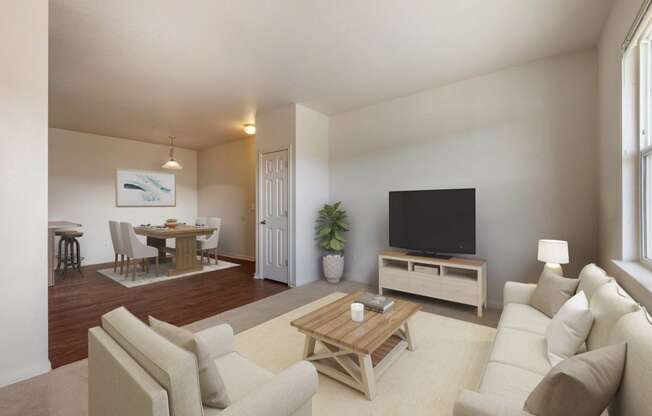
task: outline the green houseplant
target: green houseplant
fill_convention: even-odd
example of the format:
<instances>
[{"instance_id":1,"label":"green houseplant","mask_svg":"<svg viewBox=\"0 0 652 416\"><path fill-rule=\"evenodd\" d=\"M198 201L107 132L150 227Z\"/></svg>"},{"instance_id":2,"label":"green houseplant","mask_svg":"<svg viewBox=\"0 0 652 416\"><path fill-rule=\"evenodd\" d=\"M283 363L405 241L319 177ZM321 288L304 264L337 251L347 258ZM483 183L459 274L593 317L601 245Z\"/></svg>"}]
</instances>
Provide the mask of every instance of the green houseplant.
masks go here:
<instances>
[{"instance_id":1,"label":"green houseplant","mask_svg":"<svg viewBox=\"0 0 652 416\"><path fill-rule=\"evenodd\" d=\"M316 226L316 236L319 245L327 254L322 257L322 264L325 277L330 282L337 282L342 278L344 261L343 253L346 241L343 236L343 233L349 231L349 226L346 220L347 216L346 211L340 209L341 202L337 202L333 204L326 204L319 211Z\"/></svg>"}]
</instances>

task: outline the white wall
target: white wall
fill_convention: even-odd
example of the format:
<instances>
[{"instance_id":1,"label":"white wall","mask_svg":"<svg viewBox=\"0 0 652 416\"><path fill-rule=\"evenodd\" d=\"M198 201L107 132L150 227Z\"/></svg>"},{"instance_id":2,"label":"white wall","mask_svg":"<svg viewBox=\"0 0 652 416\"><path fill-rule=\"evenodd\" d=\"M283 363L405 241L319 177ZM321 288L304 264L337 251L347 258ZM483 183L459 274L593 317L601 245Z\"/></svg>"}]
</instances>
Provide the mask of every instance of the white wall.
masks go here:
<instances>
[{"instance_id":1,"label":"white wall","mask_svg":"<svg viewBox=\"0 0 652 416\"><path fill-rule=\"evenodd\" d=\"M194 222L197 215L197 151L177 148L174 155L184 168L180 171L168 171L176 174L176 207L116 207L115 194L116 169L162 170L161 166L168 157L169 147L160 145L58 129L49 129L49 220L66 220L81 223L84 235L80 241L82 254L85 258L84 264L93 264L113 261L113 252L108 225L109 220L127 221L136 224L161 224L168 218L175 218L183 222Z\"/></svg>"},{"instance_id":2,"label":"white wall","mask_svg":"<svg viewBox=\"0 0 652 416\"><path fill-rule=\"evenodd\" d=\"M329 120L327 116L300 105L296 105L295 173L295 231L296 285L299 286L320 279L322 275L321 268L321 252L315 239L315 223L318 211L328 201L329 193L329 153L328 136Z\"/></svg>"},{"instance_id":3,"label":"white wall","mask_svg":"<svg viewBox=\"0 0 652 416\"><path fill-rule=\"evenodd\" d=\"M569 240L571 264L564 267L569 275L576 275L581 267L597 257L597 183L596 179L597 71L595 50L591 50L542 60L334 116L330 121L330 201L340 200L349 212L352 231L348 233L345 274L349 279L377 285L377 253L388 246L388 190L458 188L477 187L477 255L488 260L488 297L491 304L502 301L502 287L505 280L536 281L542 266L536 259L537 241L540 237Z\"/></svg>"},{"instance_id":4,"label":"white wall","mask_svg":"<svg viewBox=\"0 0 652 416\"><path fill-rule=\"evenodd\" d=\"M255 183L256 161L256 138L252 136L242 140L228 143L199 151L198 156L198 210L199 216L217 216L222 218L222 227L220 235L220 254L244 258L253 260L255 255Z\"/></svg>"},{"instance_id":5,"label":"white wall","mask_svg":"<svg viewBox=\"0 0 652 416\"><path fill-rule=\"evenodd\" d=\"M48 72L48 1L25 0L4 3L0 18L0 120L2 138L0 138L0 192L3 196L0 206L0 217L3 221L0 243L0 331L3 335L0 344L0 386L49 371L48 348L47 243L47 178Z\"/></svg>"}]
</instances>

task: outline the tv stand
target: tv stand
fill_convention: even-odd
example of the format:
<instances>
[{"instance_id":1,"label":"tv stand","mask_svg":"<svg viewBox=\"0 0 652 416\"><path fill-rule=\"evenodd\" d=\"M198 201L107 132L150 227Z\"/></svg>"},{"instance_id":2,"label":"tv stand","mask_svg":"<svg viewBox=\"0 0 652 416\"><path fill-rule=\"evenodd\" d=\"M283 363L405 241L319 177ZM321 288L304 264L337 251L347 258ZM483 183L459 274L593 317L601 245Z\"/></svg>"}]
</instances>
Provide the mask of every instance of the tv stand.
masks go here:
<instances>
[{"instance_id":1,"label":"tv stand","mask_svg":"<svg viewBox=\"0 0 652 416\"><path fill-rule=\"evenodd\" d=\"M419 251L410 251L404 254L407 254L405 255L420 257L425 257L432 258L443 259L447 260L453 258L453 257L454 256L450 255L439 254L435 252Z\"/></svg>"},{"instance_id":2,"label":"tv stand","mask_svg":"<svg viewBox=\"0 0 652 416\"><path fill-rule=\"evenodd\" d=\"M487 293L486 284L487 266L485 260L474 258L463 258L453 257L446 259L436 257L416 255L402 251L387 250L379 253L379 294L383 294L383 289L390 289L470 305L477 307L477 317L482 317L487 301Z\"/></svg>"}]
</instances>

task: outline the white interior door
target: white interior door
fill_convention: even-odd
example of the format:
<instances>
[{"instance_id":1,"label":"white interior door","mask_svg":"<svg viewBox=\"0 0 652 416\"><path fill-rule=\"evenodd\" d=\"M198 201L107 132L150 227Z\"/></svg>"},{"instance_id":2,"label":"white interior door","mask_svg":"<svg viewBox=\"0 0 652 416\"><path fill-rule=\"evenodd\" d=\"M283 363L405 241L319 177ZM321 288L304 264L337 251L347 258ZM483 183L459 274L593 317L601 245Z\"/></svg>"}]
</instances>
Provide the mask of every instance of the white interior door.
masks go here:
<instances>
[{"instance_id":1,"label":"white interior door","mask_svg":"<svg viewBox=\"0 0 652 416\"><path fill-rule=\"evenodd\" d=\"M262 240L262 277L280 282L287 283L289 274L288 269L288 201L289 197L288 188L288 151L284 150L271 153L264 154L262 158L262 206L260 223Z\"/></svg>"}]
</instances>

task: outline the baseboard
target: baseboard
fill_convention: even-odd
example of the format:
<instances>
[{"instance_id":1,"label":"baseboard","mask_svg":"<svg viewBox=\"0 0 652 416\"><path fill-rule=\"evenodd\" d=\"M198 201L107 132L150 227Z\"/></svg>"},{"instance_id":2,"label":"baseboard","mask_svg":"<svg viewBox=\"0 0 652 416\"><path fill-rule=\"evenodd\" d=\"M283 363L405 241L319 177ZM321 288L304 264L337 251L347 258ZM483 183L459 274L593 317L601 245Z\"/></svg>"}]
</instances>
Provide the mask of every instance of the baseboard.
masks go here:
<instances>
[{"instance_id":1,"label":"baseboard","mask_svg":"<svg viewBox=\"0 0 652 416\"><path fill-rule=\"evenodd\" d=\"M19 371L9 374L3 371L3 372L0 376L0 387L3 387L12 384L44 374L52 370L50 360L46 360L45 362L40 363L37 365L22 369Z\"/></svg>"},{"instance_id":2,"label":"baseboard","mask_svg":"<svg viewBox=\"0 0 652 416\"><path fill-rule=\"evenodd\" d=\"M254 262L256 257L248 256L249 255L232 254L224 252L218 252L218 255L221 256L228 257L236 259Z\"/></svg>"}]
</instances>

